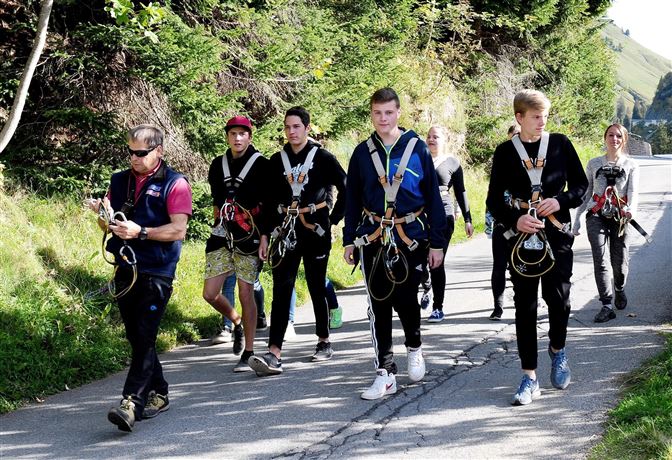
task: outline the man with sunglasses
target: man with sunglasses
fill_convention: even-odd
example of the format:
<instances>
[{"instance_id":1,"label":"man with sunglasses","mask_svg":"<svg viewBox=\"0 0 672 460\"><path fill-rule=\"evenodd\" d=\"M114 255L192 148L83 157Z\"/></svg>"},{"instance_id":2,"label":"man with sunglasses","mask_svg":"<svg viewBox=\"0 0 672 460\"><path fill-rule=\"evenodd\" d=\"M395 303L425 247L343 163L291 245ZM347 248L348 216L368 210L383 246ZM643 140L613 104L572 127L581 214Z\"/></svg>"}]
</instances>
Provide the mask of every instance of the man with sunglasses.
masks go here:
<instances>
[{"instance_id":1,"label":"man with sunglasses","mask_svg":"<svg viewBox=\"0 0 672 460\"><path fill-rule=\"evenodd\" d=\"M103 201L99 200L90 203L91 209L100 214L99 225L113 233L105 249L114 255L117 268L114 279L116 298L132 350L131 365L123 388L121 405L108 411L108 420L123 431L131 432L136 420L152 418L169 408L168 384L164 378L156 350L156 340L160 321L172 292L172 284L187 228L188 217L193 213L191 188L184 177L167 166L163 159L163 132L153 125L139 125L129 131L127 151L130 157L131 168L112 175L107 195ZM100 213L101 205L106 212Z\"/></svg>"}]
</instances>

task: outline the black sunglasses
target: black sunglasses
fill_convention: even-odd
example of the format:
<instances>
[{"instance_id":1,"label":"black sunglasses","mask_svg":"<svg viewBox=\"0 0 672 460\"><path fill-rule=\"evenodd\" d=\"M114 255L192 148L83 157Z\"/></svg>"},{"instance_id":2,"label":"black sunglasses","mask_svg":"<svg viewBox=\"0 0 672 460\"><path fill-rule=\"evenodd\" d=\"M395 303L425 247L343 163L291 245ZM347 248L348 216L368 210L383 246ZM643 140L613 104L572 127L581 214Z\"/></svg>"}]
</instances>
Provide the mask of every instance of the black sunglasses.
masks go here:
<instances>
[{"instance_id":1,"label":"black sunglasses","mask_svg":"<svg viewBox=\"0 0 672 460\"><path fill-rule=\"evenodd\" d=\"M147 156L147 155L159 146L160 146L160 144L154 146L149 149L145 150L133 150L128 146L127 145L127 149L129 156L130 156L134 155L140 158Z\"/></svg>"}]
</instances>

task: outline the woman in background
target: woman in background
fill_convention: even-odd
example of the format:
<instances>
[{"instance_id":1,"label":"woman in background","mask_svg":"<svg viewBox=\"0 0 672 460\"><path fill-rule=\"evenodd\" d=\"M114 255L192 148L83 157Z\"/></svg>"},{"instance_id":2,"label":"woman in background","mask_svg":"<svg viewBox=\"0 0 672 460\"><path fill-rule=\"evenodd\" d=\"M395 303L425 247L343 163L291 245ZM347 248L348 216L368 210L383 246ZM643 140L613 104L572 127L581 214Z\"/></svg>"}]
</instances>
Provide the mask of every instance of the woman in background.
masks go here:
<instances>
[{"instance_id":1,"label":"woman in background","mask_svg":"<svg viewBox=\"0 0 672 460\"><path fill-rule=\"evenodd\" d=\"M629 220L633 218L638 205L639 172L638 165L625 153L628 139L628 131L624 126L614 123L607 128L604 135L606 154L592 159L587 163L586 172L589 184L583 203L577 210L573 232L578 236L580 228L580 217L587 209L586 220L586 228L593 255L595 279L602 308L594 318L595 322L602 323L616 318L615 308L621 310L627 307L627 298L624 290L628 274L629 252L627 237Z\"/></svg>"},{"instance_id":2,"label":"woman in background","mask_svg":"<svg viewBox=\"0 0 672 460\"><path fill-rule=\"evenodd\" d=\"M449 189L454 188L454 194L465 221L465 232L469 238L473 235L473 228L466 190L464 184L463 171L458 158L446 152L447 128L440 126L432 126L429 130L427 137L427 145L432 156L438 179L439 187L447 219L446 234L446 245L443 250L445 260L446 251L454 230L455 222L455 215L453 202ZM440 322L444 319L443 306L444 294L446 282L445 268L443 262L440 266L425 273L425 279L422 284L424 290L421 301L421 305L423 309L427 308L433 297L433 305L432 312L426 321L436 323Z\"/></svg>"}]
</instances>

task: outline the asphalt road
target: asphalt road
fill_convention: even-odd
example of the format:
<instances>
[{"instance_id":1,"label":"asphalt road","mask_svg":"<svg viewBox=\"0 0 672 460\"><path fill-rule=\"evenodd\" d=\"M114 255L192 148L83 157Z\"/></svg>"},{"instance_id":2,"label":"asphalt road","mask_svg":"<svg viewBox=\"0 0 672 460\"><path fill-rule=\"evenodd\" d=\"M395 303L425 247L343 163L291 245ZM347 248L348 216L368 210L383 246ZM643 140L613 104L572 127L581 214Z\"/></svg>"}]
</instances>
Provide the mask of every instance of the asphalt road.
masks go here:
<instances>
[{"instance_id":1,"label":"asphalt road","mask_svg":"<svg viewBox=\"0 0 672 460\"><path fill-rule=\"evenodd\" d=\"M283 357L284 375L259 379L251 373L235 374L231 371L237 360L228 344L209 348L205 343L183 347L161 356L171 387L171 409L154 419L138 422L133 433L122 433L106 420L107 409L118 403L125 372L55 396L0 417L0 458L317 458L342 457L375 458L583 458L602 435L606 411L616 404L626 374L661 349L661 330L671 330L672 308L672 156L638 160L642 173L639 222L655 237L651 245L638 236L632 238L631 274L627 288L629 306L614 320L602 325L591 322L599 307L592 271L592 259L585 234L576 239L572 300L567 349L573 375L570 387L563 392L550 387L546 308L539 309L539 338L541 397L528 406L514 407L508 404L522 377L514 337L512 294L508 287L505 313L501 323L487 320L492 304L490 289L490 241L482 236L448 249L445 321L439 324L423 323L422 329L428 373L423 383L410 384L406 374L406 355L399 323L395 319L395 350L400 371L397 394L375 402L361 400L359 395L375 378L363 287L338 292L346 324L331 335L336 353L331 361L319 364L308 362L315 343L310 306L298 309L297 339L286 344ZM257 350L264 348L266 331L258 339Z\"/></svg>"}]
</instances>

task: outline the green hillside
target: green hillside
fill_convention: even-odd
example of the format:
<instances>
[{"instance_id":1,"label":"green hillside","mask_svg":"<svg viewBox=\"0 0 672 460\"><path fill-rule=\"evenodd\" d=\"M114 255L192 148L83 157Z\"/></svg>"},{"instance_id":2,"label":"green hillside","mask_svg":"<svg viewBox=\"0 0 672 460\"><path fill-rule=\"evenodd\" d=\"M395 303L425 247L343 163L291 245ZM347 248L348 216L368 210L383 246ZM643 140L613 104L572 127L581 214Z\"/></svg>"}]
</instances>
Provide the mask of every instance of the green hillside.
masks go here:
<instances>
[{"instance_id":1,"label":"green hillside","mask_svg":"<svg viewBox=\"0 0 672 460\"><path fill-rule=\"evenodd\" d=\"M660 79L666 74L672 70L672 62L641 45L624 33L621 28L613 24L608 24L603 30L603 35L609 47L616 52L618 70L617 75L619 91L627 109L627 114L631 114L635 96L643 99L647 106L651 103Z\"/></svg>"}]
</instances>

